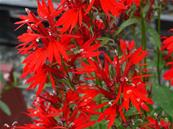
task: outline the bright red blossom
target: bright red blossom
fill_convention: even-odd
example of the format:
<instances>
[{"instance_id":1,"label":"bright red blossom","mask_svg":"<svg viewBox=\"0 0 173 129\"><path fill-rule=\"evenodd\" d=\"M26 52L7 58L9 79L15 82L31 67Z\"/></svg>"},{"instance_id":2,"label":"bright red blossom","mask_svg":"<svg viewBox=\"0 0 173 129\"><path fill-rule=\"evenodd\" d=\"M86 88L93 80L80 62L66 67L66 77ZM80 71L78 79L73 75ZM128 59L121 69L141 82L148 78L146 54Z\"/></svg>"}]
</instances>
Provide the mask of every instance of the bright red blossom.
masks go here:
<instances>
[{"instance_id":1,"label":"bright red blossom","mask_svg":"<svg viewBox=\"0 0 173 129\"><path fill-rule=\"evenodd\" d=\"M92 80L96 78L105 82L106 86L106 90L100 87L98 87L101 93L107 98L112 100L110 108L109 108L104 111L104 115L103 114L99 117L101 121L104 117L102 116L105 116L108 121L109 119L109 123L108 127L109 129L112 125L115 119L115 118L117 110L120 114L123 120L126 121L123 111L123 107L124 108L128 111L130 107L130 102L134 106L135 106L138 111L141 112L141 108L142 109L146 111L149 111L147 104L153 104L153 102L149 97L148 99L148 94L146 89L146 85L142 80L143 77L146 77L150 75L142 75L138 73L138 72L134 70L138 64L140 67L140 62L146 57L147 53L146 51L142 50L142 48L137 48L139 49L134 50L134 41L130 42L122 40L120 42L121 50L123 54L120 58L117 56L115 56L113 61L110 60L108 56L104 53L104 60L98 58L98 59L97 63L96 61L88 60L88 63L82 63L82 67L77 69L78 73L78 74L82 74L86 73L87 75L86 80L90 79ZM110 76L113 74L111 74L109 68L112 66L115 72L114 76ZM119 106L117 106L117 102L118 103L121 98L122 104ZM118 92L116 95L116 86L118 88ZM114 112L115 114L109 114L109 112ZM93 76L94 74L95 72L95 76Z\"/></svg>"},{"instance_id":2,"label":"bright red blossom","mask_svg":"<svg viewBox=\"0 0 173 129\"><path fill-rule=\"evenodd\" d=\"M98 2L99 3L105 14L108 16L111 14L114 16L118 16L117 17L126 9L124 5L123 4L123 3L113 0L109 0L109 2L108 2L105 0L91 0L90 6L89 7L87 11L88 12L92 7L92 5L93 7L95 3L96 7L98 6Z\"/></svg>"},{"instance_id":3,"label":"bright red blossom","mask_svg":"<svg viewBox=\"0 0 173 129\"><path fill-rule=\"evenodd\" d=\"M163 76L165 80L167 80L171 82L171 85L173 85L173 65L171 64L173 64L172 60L173 48L173 36L169 36L171 37L166 37L164 41L163 40L163 44L162 49L167 51L168 52L166 56L166 58L172 59L170 60L172 61L168 61L167 64L170 68L170 69L165 72Z\"/></svg>"},{"instance_id":4,"label":"bright red blossom","mask_svg":"<svg viewBox=\"0 0 173 129\"><path fill-rule=\"evenodd\" d=\"M98 114L97 110L101 108L103 106L101 105L97 105L93 100L99 93L97 89L91 88L87 86L81 86L75 91L70 90L66 93L62 92L61 98L54 94L52 94L52 95L48 93L41 95L37 97L33 104L34 107L29 109L29 116L35 118L33 124L29 124L19 127L21 129L29 129L27 128L34 129L45 129L49 128L56 129L82 129L90 126L94 124L95 124L96 121L91 121L90 118L92 114ZM91 96L89 94L94 92L95 94ZM79 94L78 91L84 91Z\"/></svg>"},{"instance_id":5,"label":"bright red blossom","mask_svg":"<svg viewBox=\"0 0 173 129\"><path fill-rule=\"evenodd\" d=\"M141 127L142 129L146 129L150 128L155 129L171 129L171 125L170 127L171 123L166 121L167 120L161 119L162 120L157 120L151 117L148 117L148 123Z\"/></svg>"},{"instance_id":6,"label":"bright red blossom","mask_svg":"<svg viewBox=\"0 0 173 129\"><path fill-rule=\"evenodd\" d=\"M130 5L135 4L136 6L140 6L140 2L142 1L139 0L121 0L126 4L124 5L132 6Z\"/></svg>"},{"instance_id":7,"label":"bright red blossom","mask_svg":"<svg viewBox=\"0 0 173 129\"><path fill-rule=\"evenodd\" d=\"M116 118L120 116L122 123L126 121L125 111L128 111L132 106L136 108L138 112L149 111L148 105L153 103L149 97L146 89L147 85L142 79L151 75L143 74L147 70L142 67L147 64L142 64L142 62L147 55L147 52L140 47L135 49L135 42L133 41L120 40L115 43L111 36L117 28L115 23L109 24L108 22L114 17L119 17L124 14L129 7L133 4L139 6L140 0L110 0L109 2L105 0L92 0L88 1L84 0L62 0L56 8L55 7L51 0L45 1L46 0L38 1L37 15L27 9L27 16L21 16L21 21L16 23L20 25L19 28L25 24L28 25L27 32L17 38L21 42L18 46L19 53L25 55L26 57L23 62L24 66L22 77L27 78L25 82L29 84L29 89L38 87L36 99L33 104L33 107L29 109L28 114L32 119L33 123L20 126L21 129L45 129L49 128L54 129L83 129L91 126L103 120L108 120L108 128L110 129L114 123ZM42 94L45 85L50 83L53 88L53 95L50 91ZM103 36L109 40L107 43L100 41ZM114 52L106 50L111 48ZM121 48L118 52L116 47ZM109 41L114 45L109 45ZM93 25L93 23L97 23L97 25ZM92 119L96 117L98 119ZM98 98L100 99L98 103Z\"/></svg>"}]
</instances>

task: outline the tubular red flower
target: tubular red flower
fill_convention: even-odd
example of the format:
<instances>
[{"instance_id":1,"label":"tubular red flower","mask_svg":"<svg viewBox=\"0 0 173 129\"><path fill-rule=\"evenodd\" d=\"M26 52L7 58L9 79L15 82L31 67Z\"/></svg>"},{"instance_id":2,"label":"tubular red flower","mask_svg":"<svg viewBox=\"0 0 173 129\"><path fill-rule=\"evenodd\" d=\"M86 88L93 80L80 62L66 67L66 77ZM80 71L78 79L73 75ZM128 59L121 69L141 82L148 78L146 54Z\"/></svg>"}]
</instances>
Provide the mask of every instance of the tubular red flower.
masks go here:
<instances>
[{"instance_id":1,"label":"tubular red flower","mask_svg":"<svg viewBox=\"0 0 173 129\"><path fill-rule=\"evenodd\" d=\"M41 95L36 98L33 104L34 107L30 108L28 111L28 115L33 118L37 118L33 120L33 124L29 124L19 127L20 129L24 129L28 128L35 129L37 128L44 129L50 128L55 129L81 129L86 128L94 124L95 124L96 121L94 121L90 120L91 115L96 114L98 114L97 110L98 110L102 107L101 105L97 105L93 100L99 93L97 90L88 86L81 86L75 91L69 90L66 94L62 93L61 97L56 96L58 95L46 93ZM88 94L95 92L95 95L91 96ZM81 93L77 92L81 91Z\"/></svg>"},{"instance_id":2,"label":"tubular red flower","mask_svg":"<svg viewBox=\"0 0 173 129\"><path fill-rule=\"evenodd\" d=\"M140 128L145 129L150 128L159 129L163 128L164 129L168 129L172 128L171 125L171 123L166 121L162 119L161 120L157 120L151 117L146 118L148 119L148 123L145 124Z\"/></svg>"},{"instance_id":3,"label":"tubular red flower","mask_svg":"<svg viewBox=\"0 0 173 129\"><path fill-rule=\"evenodd\" d=\"M103 9L104 13L108 16L110 16L111 13L113 16L118 16L116 17L120 16L121 13L125 11L125 9L126 9L124 4L121 2L120 1L118 2L114 0L109 0L109 2L108 2L105 0L99 0L101 8ZM89 12L90 8L91 9L95 2L99 2L96 0L91 0L91 2L86 12Z\"/></svg>"},{"instance_id":4,"label":"tubular red flower","mask_svg":"<svg viewBox=\"0 0 173 129\"><path fill-rule=\"evenodd\" d=\"M112 125L112 123L115 119L115 117L117 113L113 114L112 115L114 119L109 116L109 110L114 110L113 112L118 112L115 110L119 110L121 116L124 121L126 120L123 114L123 108L124 108L128 111L130 106L130 102L140 113L142 109L146 111L149 111L147 104L153 104L153 102L148 96L148 94L146 88L146 84L142 81L143 77L147 77L150 76L146 74L142 75L135 71L136 66L140 65L140 62L146 57L147 53L146 51L142 50L142 48L137 48L139 49L134 50L134 41L129 42L127 41L121 40L120 43L122 53L121 57L115 56L113 61L111 61L104 53L104 61L102 61L98 58L97 63L96 60L92 61L93 60L86 60L89 62L85 63L82 63L82 67L78 68L77 71L78 74L85 74L87 73L88 78L86 79L90 79L92 80L96 78L100 80L105 82L106 86L106 88L102 88L98 86L98 88L103 95L110 100L112 100L112 104L109 109L106 109L104 113L100 116L100 120L102 120L105 115L106 119L111 119L109 125L109 129ZM112 75L110 69L111 66L115 71L115 72L112 77ZM118 106L116 104L121 100L122 103ZM118 93L117 91L118 88Z\"/></svg>"},{"instance_id":5,"label":"tubular red flower","mask_svg":"<svg viewBox=\"0 0 173 129\"><path fill-rule=\"evenodd\" d=\"M163 76L165 80L167 80L171 82L171 85L173 85L173 74L172 73L173 71L172 58L171 59L173 52L173 36L169 36L171 37L166 37L164 41L163 42L162 49L167 51L168 52L166 56L166 57L170 57L168 58L172 60L170 61L168 61L167 64L169 65L170 69L169 69L165 72Z\"/></svg>"},{"instance_id":6,"label":"tubular red flower","mask_svg":"<svg viewBox=\"0 0 173 129\"><path fill-rule=\"evenodd\" d=\"M56 9L51 0L46 1L44 0L40 1L38 0L37 3L38 4L37 15L27 9L27 16L22 16L21 21L16 23L20 25L20 27L25 24L28 25L27 32L17 38L21 42L18 46L19 53L25 55L26 57L23 62L24 66L22 77L26 78L26 83L29 84L29 89L38 87L36 99L33 104L33 107L29 109L28 114L33 119L33 123L18 127L24 129L30 128L33 129L45 129L49 128L54 129L83 129L91 126L100 121L105 119L109 121L108 128L111 128L116 118L119 117L124 121L126 121L126 116L124 112L129 110L131 106L135 107L141 114L142 110L149 111L148 104L153 104L152 100L148 97L148 93L146 89L147 84L142 80L146 77L151 76L148 74L142 74L148 70L142 68L145 64L141 64L144 59L147 55L147 52L140 47L135 49L135 42L122 40L117 43L112 39L113 31L117 29L114 25L114 23L108 23L112 18L112 16L117 17L125 13L126 10L133 4L139 5L139 0L110 0L109 2L105 0L93 0L89 1L83 0L62 0ZM42 91L50 81L54 91L52 95L50 90L48 93L42 94ZM116 46L121 50L108 53L107 49L115 49ZM99 120L92 120L92 116L97 116ZM109 41L103 42L102 43L102 37ZM106 45L111 42L114 43L111 45ZM93 23L98 23L98 25L93 25ZM137 69L141 67L139 72ZM100 112L101 107L103 111ZM99 97L99 102L97 97Z\"/></svg>"}]
</instances>

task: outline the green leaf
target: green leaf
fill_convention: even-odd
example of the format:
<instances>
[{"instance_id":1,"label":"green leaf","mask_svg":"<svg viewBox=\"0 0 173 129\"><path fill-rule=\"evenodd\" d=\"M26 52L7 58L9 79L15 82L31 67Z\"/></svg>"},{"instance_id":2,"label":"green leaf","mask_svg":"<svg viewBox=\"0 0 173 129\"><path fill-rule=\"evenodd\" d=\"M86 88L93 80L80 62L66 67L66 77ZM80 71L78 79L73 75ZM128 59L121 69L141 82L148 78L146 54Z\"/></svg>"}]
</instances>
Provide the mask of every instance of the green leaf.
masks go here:
<instances>
[{"instance_id":1,"label":"green leaf","mask_svg":"<svg viewBox=\"0 0 173 129\"><path fill-rule=\"evenodd\" d=\"M98 40L100 40L102 44L103 45L107 44L111 39L108 37L102 37L97 39Z\"/></svg>"},{"instance_id":2,"label":"green leaf","mask_svg":"<svg viewBox=\"0 0 173 129\"><path fill-rule=\"evenodd\" d=\"M1 71L0 73L0 81L1 83L4 82L3 75Z\"/></svg>"},{"instance_id":3,"label":"green leaf","mask_svg":"<svg viewBox=\"0 0 173 129\"><path fill-rule=\"evenodd\" d=\"M162 108L166 113L172 117L173 117L173 91L168 88L169 87L163 86L153 86L153 90L152 94L154 102Z\"/></svg>"},{"instance_id":4,"label":"green leaf","mask_svg":"<svg viewBox=\"0 0 173 129\"><path fill-rule=\"evenodd\" d=\"M137 114L138 113L135 107L132 107L124 114L129 117L135 115L133 114Z\"/></svg>"},{"instance_id":5,"label":"green leaf","mask_svg":"<svg viewBox=\"0 0 173 129\"><path fill-rule=\"evenodd\" d=\"M11 112L9 108L4 102L0 100L0 109L6 114L10 116L11 114Z\"/></svg>"},{"instance_id":6,"label":"green leaf","mask_svg":"<svg viewBox=\"0 0 173 129\"><path fill-rule=\"evenodd\" d=\"M136 24L140 21L136 18L131 18L127 20L121 24L119 28L115 34L116 35L118 35L120 33L126 28L131 25Z\"/></svg>"},{"instance_id":7,"label":"green leaf","mask_svg":"<svg viewBox=\"0 0 173 129\"><path fill-rule=\"evenodd\" d=\"M146 17L147 14L150 8L150 2L148 1L146 5L144 7L142 11L144 17Z\"/></svg>"},{"instance_id":8,"label":"green leaf","mask_svg":"<svg viewBox=\"0 0 173 129\"><path fill-rule=\"evenodd\" d=\"M107 122L104 120L100 122L97 122L93 127L93 129L106 129L107 125Z\"/></svg>"},{"instance_id":9,"label":"green leaf","mask_svg":"<svg viewBox=\"0 0 173 129\"><path fill-rule=\"evenodd\" d=\"M149 34L150 35L149 38L152 44L158 46L156 47L160 49L161 42L160 37L160 35L158 33L153 27L149 26L147 27L147 31Z\"/></svg>"},{"instance_id":10,"label":"green leaf","mask_svg":"<svg viewBox=\"0 0 173 129\"><path fill-rule=\"evenodd\" d=\"M117 128L122 129L122 124L120 120L118 119L116 119L114 123L115 123L116 127L119 127Z\"/></svg>"}]
</instances>

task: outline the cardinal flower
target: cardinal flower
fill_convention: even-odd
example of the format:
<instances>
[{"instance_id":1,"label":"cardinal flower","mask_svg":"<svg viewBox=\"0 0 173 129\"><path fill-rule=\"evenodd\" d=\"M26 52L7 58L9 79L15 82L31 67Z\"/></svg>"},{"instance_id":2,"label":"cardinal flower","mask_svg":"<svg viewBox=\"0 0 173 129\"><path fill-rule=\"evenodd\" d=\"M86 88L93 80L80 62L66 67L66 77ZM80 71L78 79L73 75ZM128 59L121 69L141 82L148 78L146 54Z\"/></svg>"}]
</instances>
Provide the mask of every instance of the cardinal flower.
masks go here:
<instances>
[{"instance_id":1,"label":"cardinal flower","mask_svg":"<svg viewBox=\"0 0 173 129\"><path fill-rule=\"evenodd\" d=\"M80 47L80 49L77 53L79 57L86 58L90 58L98 56L100 54L99 49L101 45L98 41L97 42L95 38L92 38L87 41L85 42L84 43L83 39L78 41L78 43Z\"/></svg>"},{"instance_id":2,"label":"cardinal flower","mask_svg":"<svg viewBox=\"0 0 173 129\"><path fill-rule=\"evenodd\" d=\"M19 53L22 54L26 55L26 57L24 61L23 62L25 65L22 76L24 78L29 75L31 75L30 79L28 79L27 83L30 83L32 88L36 87L38 84L39 88L39 92L36 93L40 93L47 81L46 81L48 76L52 75L47 74L51 72L44 72L47 71L44 66L52 67L53 65L51 64L59 64L61 68L62 60L66 61L70 59L67 53L67 50L69 50L70 45L68 45L70 41L71 37L69 36L64 35L63 37L61 34L61 38L58 40L55 39L55 35L60 37L58 34L54 35L49 35L50 31L46 28L39 24L40 30L37 26L36 31L38 32L36 33L32 30L28 30L27 32L20 36L18 38L21 43L18 46ZM53 81L52 76L51 78Z\"/></svg>"},{"instance_id":3,"label":"cardinal flower","mask_svg":"<svg viewBox=\"0 0 173 129\"><path fill-rule=\"evenodd\" d=\"M93 125L97 121L90 120L91 116L99 113L96 111L99 110L102 106L97 105L93 100L99 93L97 90L88 86L78 86L80 87L76 89L76 91L69 90L64 94L63 90L60 98L59 96L58 96L54 94L44 93L45 94L40 94L35 100L33 104L33 107L28 110L28 115L33 118L33 124L27 124L18 128L22 129L29 129L27 128L36 129L45 129L49 128L54 129L83 129ZM90 92L95 92L94 96L89 96ZM80 91L84 91L85 92L80 92Z\"/></svg>"},{"instance_id":4,"label":"cardinal flower","mask_svg":"<svg viewBox=\"0 0 173 129\"><path fill-rule=\"evenodd\" d=\"M123 98L122 105L121 105L119 110L122 118L125 122L125 117L124 117L122 112L122 108L124 108L127 110L129 109L129 105L131 102L133 106L140 112L141 108L144 110L148 111L149 109L147 105L145 103L149 104L153 104L153 102L148 96L148 94L146 90L146 86L144 82L142 81L143 77L146 77L151 75L145 74L140 74L137 70L136 72L135 67L139 65L140 67L140 62L146 57L147 53L146 51L142 50L142 48L137 48L139 49L134 50L134 41L130 42L122 40L120 42L121 50L123 54L120 58L116 56L115 57L113 63L114 67L116 71L116 75L114 79L115 79L115 84L118 83L119 85L119 90L116 99L120 99L120 95L122 92ZM121 67L124 65L125 63L125 67ZM123 69L123 73L122 71Z\"/></svg>"},{"instance_id":5,"label":"cardinal flower","mask_svg":"<svg viewBox=\"0 0 173 129\"><path fill-rule=\"evenodd\" d=\"M57 10L55 9L53 4L52 1L53 0L48 0L46 4L45 0L41 0L43 1L41 2L38 0L37 1L38 6L37 9L38 15L43 19L48 20L51 25L53 25L50 23L55 21L53 20L56 16L60 14L62 10Z\"/></svg>"},{"instance_id":6,"label":"cardinal flower","mask_svg":"<svg viewBox=\"0 0 173 129\"><path fill-rule=\"evenodd\" d=\"M109 23L112 17L119 17L126 12L132 4L139 6L141 0L62 0L56 7L51 0L37 0L38 7L37 14L27 9L26 8L27 16L21 16L21 21L17 22L19 28L24 25L27 25L27 31L18 37L20 44L17 46L19 53L25 55L23 72L21 77L26 79L26 83L29 84L29 89L33 89L37 88L36 97L32 107L28 111L28 116L32 118L32 123L27 124L19 127L21 129L82 129L90 127L104 119L108 121L107 127L110 129L118 116L124 123L127 117L124 111L128 111L131 107L135 107L140 114L143 111L150 111L148 106L154 103L149 97L146 89L147 85L143 80L150 75L143 72L147 70L142 66L146 65L143 60L147 55L147 51L143 50L142 47L136 48L134 41L129 41L121 40L117 43L113 44L103 44L98 40L104 36L109 39L110 37L116 29L113 22ZM172 53L171 46L169 45L172 39L168 39L164 44L171 55ZM169 81L172 75L170 71L164 74ZM44 85L52 85L53 91L47 89ZM114 48L118 47L118 53ZM93 25L93 23L98 23L98 25ZM111 48L111 51L105 50ZM109 40L114 42L113 39Z\"/></svg>"},{"instance_id":7,"label":"cardinal flower","mask_svg":"<svg viewBox=\"0 0 173 129\"><path fill-rule=\"evenodd\" d=\"M169 55L173 53L173 36L169 36L171 37L167 37L163 42L163 49L166 49L167 50Z\"/></svg>"},{"instance_id":8,"label":"cardinal flower","mask_svg":"<svg viewBox=\"0 0 173 129\"><path fill-rule=\"evenodd\" d=\"M59 29L62 33L67 31L68 30L71 32L73 28L77 25L81 25L82 23L82 13L80 8L78 9L71 9L64 13L62 17L56 22L56 26L60 26L61 28Z\"/></svg>"},{"instance_id":9,"label":"cardinal flower","mask_svg":"<svg viewBox=\"0 0 173 129\"><path fill-rule=\"evenodd\" d=\"M18 39L21 43L22 41L22 43L18 45L18 50L20 54L27 54L31 52L35 49L39 47L38 46L37 40L39 40L42 36L39 34L32 33L31 31L28 31L28 33L25 33L19 36L18 35Z\"/></svg>"},{"instance_id":10,"label":"cardinal flower","mask_svg":"<svg viewBox=\"0 0 173 129\"><path fill-rule=\"evenodd\" d=\"M68 60L68 56L65 49L61 43L54 41L56 42L50 42L46 48L39 48L27 56L25 60L23 62L25 65L22 76L24 78L29 75L31 74L33 76L28 79L27 83L30 83L30 87L33 88L37 86L39 83L39 87L40 87L37 93L40 93L47 81L46 80L48 79L46 79L49 75L50 72L44 72L48 70L44 67L47 63L48 62L50 63L50 67L53 62L56 63L56 62L61 65L61 56L64 60ZM54 88L55 88L55 83L54 83L52 75L50 73L50 78Z\"/></svg>"},{"instance_id":11,"label":"cardinal flower","mask_svg":"<svg viewBox=\"0 0 173 129\"><path fill-rule=\"evenodd\" d=\"M129 110L131 103L140 113L141 111L142 110L149 111L148 104L150 105L154 103L153 102L148 96L148 94L146 88L146 84L142 81L143 77L147 77L151 75L147 74L142 74L135 70L139 66L140 66L141 61L146 57L147 53L146 51L142 50L142 48L137 48L135 51L134 48L135 48L134 41L130 41L120 40L120 47L122 54L121 56L115 55L113 61L107 56L106 57L106 53L103 54L104 59L102 60L98 58L99 59L94 61L90 60L86 60L89 62L84 62L82 63L80 68L76 69L78 74L82 74L86 73L86 80L90 79L93 80L96 78L98 79L96 81L100 80L99 86L97 86L97 87L102 95L109 100L108 103L113 103L102 113L104 114L99 117L101 121L104 117L105 118L110 121L108 127L109 128L111 127L114 121L116 116L119 114L125 122L127 120L126 119L123 112L124 110L123 109ZM105 85L103 89L102 85L102 83L103 81ZM121 100L121 105L117 106L120 100ZM109 113L111 112L115 113L113 114Z\"/></svg>"},{"instance_id":12,"label":"cardinal flower","mask_svg":"<svg viewBox=\"0 0 173 129\"><path fill-rule=\"evenodd\" d=\"M151 128L158 129L171 129L172 127L171 128L171 123L167 121L163 120L165 119L157 120L151 117L146 118L148 119L148 123L145 124L140 128L145 129Z\"/></svg>"},{"instance_id":13,"label":"cardinal flower","mask_svg":"<svg viewBox=\"0 0 173 129\"><path fill-rule=\"evenodd\" d=\"M172 86L173 84L173 67L170 68L170 69L165 72L163 76L165 80L169 80Z\"/></svg>"},{"instance_id":14,"label":"cardinal flower","mask_svg":"<svg viewBox=\"0 0 173 129\"><path fill-rule=\"evenodd\" d=\"M153 103L153 101L149 98L148 98L145 84L143 82L137 81L136 83L132 82L134 84L132 85L128 85L124 86L123 95L123 102L121 106L120 105L120 110L121 112L124 107L128 112L129 106L130 108L130 104L131 102L133 106L140 112L141 112L141 108L146 111L149 111L149 109L147 105L148 104L152 105ZM123 115L122 118L124 118Z\"/></svg>"},{"instance_id":15,"label":"cardinal flower","mask_svg":"<svg viewBox=\"0 0 173 129\"><path fill-rule=\"evenodd\" d=\"M54 90L56 89L56 84L55 79L60 79L65 76L63 72L61 72L59 71L61 70L54 67L50 67L50 66L45 65L41 67L36 70L37 71L32 72L31 73L30 68L25 67L24 70L24 71L21 77L24 78L28 75L30 75L27 79L25 83L30 85L29 86L28 89L33 89L37 87L38 87L37 94L38 96L41 93L46 83L50 82ZM58 70L59 72L57 72ZM29 73L31 74L28 74Z\"/></svg>"},{"instance_id":16,"label":"cardinal flower","mask_svg":"<svg viewBox=\"0 0 173 129\"><path fill-rule=\"evenodd\" d=\"M20 25L17 29L18 29L24 25L26 25L24 24L30 25L30 23L32 23L39 24L40 22L40 20L35 16L33 12L32 12L28 9L26 9L27 15L27 16L24 15L20 16L21 21L16 22L15 24Z\"/></svg>"},{"instance_id":17,"label":"cardinal flower","mask_svg":"<svg viewBox=\"0 0 173 129\"><path fill-rule=\"evenodd\" d=\"M86 3L82 1L78 0L74 1L65 0L60 3L60 7L65 11L59 19L57 20L56 25L57 26L59 27L59 31L63 33L67 31L71 32L75 26L81 26L82 24L84 13L86 7Z\"/></svg>"},{"instance_id":18,"label":"cardinal flower","mask_svg":"<svg viewBox=\"0 0 173 129\"><path fill-rule=\"evenodd\" d=\"M167 80L171 82L171 85L173 85L173 73L172 75L173 69L173 65L171 64L173 64L172 60L173 48L173 36L169 36L171 37L166 37L164 41L163 40L163 44L162 49L167 51L166 59L168 56L170 60L166 63L168 67L169 65L170 69L169 69L165 72L163 76L165 80Z\"/></svg>"},{"instance_id":19,"label":"cardinal flower","mask_svg":"<svg viewBox=\"0 0 173 129\"><path fill-rule=\"evenodd\" d=\"M109 108L105 109L103 113L99 116L98 121L100 121L104 119L108 120L109 121L108 125L108 129L110 129L112 126L116 118L117 112L117 107L115 105L111 105Z\"/></svg>"},{"instance_id":20,"label":"cardinal flower","mask_svg":"<svg viewBox=\"0 0 173 129\"><path fill-rule=\"evenodd\" d=\"M117 17L121 15L120 14L124 12L126 8L125 6L121 1L109 0L109 2L106 0L91 0L90 4L86 12L89 12L92 7L94 4L99 2L100 5L104 12L107 16L110 16L111 13L112 15ZM98 4L96 7L97 9Z\"/></svg>"},{"instance_id":21,"label":"cardinal flower","mask_svg":"<svg viewBox=\"0 0 173 129\"><path fill-rule=\"evenodd\" d=\"M132 4L135 4L137 7L140 6L140 2L142 1L139 0L122 0L125 4L126 5L130 7Z\"/></svg>"},{"instance_id":22,"label":"cardinal flower","mask_svg":"<svg viewBox=\"0 0 173 129\"><path fill-rule=\"evenodd\" d=\"M110 60L109 58L107 59L105 59L104 67L102 67L102 63L100 59L98 59L97 63L96 61L92 61L91 59L86 60L88 61L87 63L83 62L82 61L81 66L83 67L77 68L77 72L75 73L80 74L88 74L88 78L87 76L86 79L91 79L91 80L95 78L92 73L95 73L97 78L105 81L105 82L109 87L112 83L112 82L110 78L109 71L110 73L109 69L109 65L107 65L111 62L106 62Z\"/></svg>"}]
</instances>

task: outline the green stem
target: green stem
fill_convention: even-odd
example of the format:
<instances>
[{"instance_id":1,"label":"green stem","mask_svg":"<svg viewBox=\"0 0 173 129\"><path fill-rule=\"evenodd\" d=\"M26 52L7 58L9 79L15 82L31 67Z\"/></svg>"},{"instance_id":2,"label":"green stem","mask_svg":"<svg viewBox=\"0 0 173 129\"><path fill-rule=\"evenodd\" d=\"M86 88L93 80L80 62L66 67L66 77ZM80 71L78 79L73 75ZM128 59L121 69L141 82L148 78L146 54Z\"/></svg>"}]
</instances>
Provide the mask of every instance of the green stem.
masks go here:
<instances>
[{"instance_id":1,"label":"green stem","mask_svg":"<svg viewBox=\"0 0 173 129\"><path fill-rule=\"evenodd\" d=\"M157 48L157 76L158 84L161 85L161 72L160 65L161 55L160 50L161 49Z\"/></svg>"},{"instance_id":2,"label":"green stem","mask_svg":"<svg viewBox=\"0 0 173 129\"><path fill-rule=\"evenodd\" d=\"M146 31L145 20L144 16L142 16L141 21L141 33L142 37L141 42L143 50L146 50L147 46L146 35Z\"/></svg>"},{"instance_id":3,"label":"green stem","mask_svg":"<svg viewBox=\"0 0 173 129\"><path fill-rule=\"evenodd\" d=\"M146 29L145 16L143 14L143 9L141 4L141 37L142 35L141 39L141 43L143 50L146 50L147 48L147 42L146 33ZM146 57L144 60L144 64L148 63L147 62ZM144 69L148 68L146 67L148 66L144 65ZM145 77L143 81L146 82L146 81ZM145 73L144 72L144 74L145 74Z\"/></svg>"},{"instance_id":4,"label":"green stem","mask_svg":"<svg viewBox=\"0 0 173 129\"><path fill-rule=\"evenodd\" d=\"M157 76L158 84L161 85L161 71L160 67L161 55L160 49L161 48L157 47ZM157 26L158 33L160 36L160 31L161 23L160 19L161 13L161 5L159 2L158 9L158 13Z\"/></svg>"},{"instance_id":5,"label":"green stem","mask_svg":"<svg viewBox=\"0 0 173 129\"><path fill-rule=\"evenodd\" d=\"M97 84L98 82L98 86L99 84L102 88L103 87L102 83L97 77L96 82ZM99 129L105 129L103 128L101 123L98 124ZM98 102L99 100L99 104L102 104L102 98L100 96ZM100 111L103 112L103 108L101 108Z\"/></svg>"},{"instance_id":6,"label":"green stem","mask_svg":"<svg viewBox=\"0 0 173 129\"><path fill-rule=\"evenodd\" d=\"M137 26L133 25L131 26L132 30L131 28L132 32L133 38L136 42L135 33L135 27Z\"/></svg>"},{"instance_id":7,"label":"green stem","mask_svg":"<svg viewBox=\"0 0 173 129\"><path fill-rule=\"evenodd\" d=\"M141 43L143 50L146 50L147 45L146 34L146 27L145 20L144 9L144 5L142 0L140 3L140 8L141 22L141 37L142 35L141 39Z\"/></svg>"},{"instance_id":8,"label":"green stem","mask_svg":"<svg viewBox=\"0 0 173 129\"><path fill-rule=\"evenodd\" d=\"M68 69L64 62L63 58L62 60L62 64L67 75L67 78L69 82L69 88L73 90L75 90L75 87L74 87L69 74L68 71Z\"/></svg>"}]
</instances>

